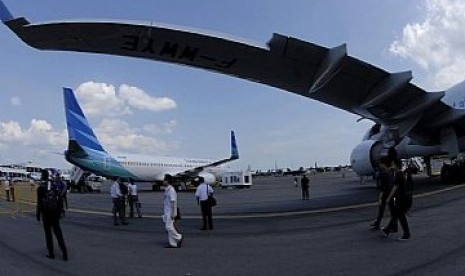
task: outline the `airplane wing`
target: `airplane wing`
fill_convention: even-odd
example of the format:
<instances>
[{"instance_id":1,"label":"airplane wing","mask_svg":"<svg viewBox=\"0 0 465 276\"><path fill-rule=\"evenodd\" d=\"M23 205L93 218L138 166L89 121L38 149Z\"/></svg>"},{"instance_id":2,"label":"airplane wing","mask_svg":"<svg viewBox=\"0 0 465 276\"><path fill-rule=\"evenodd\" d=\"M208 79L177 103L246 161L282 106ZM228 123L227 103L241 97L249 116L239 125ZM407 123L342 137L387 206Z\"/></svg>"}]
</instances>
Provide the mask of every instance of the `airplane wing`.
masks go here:
<instances>
[{"instance_id":1,"label":"airplane wing","mask_svg":"<svg viewBox=\"0 0 465 276\"><path fill-rule=\"evenodd\" d=\"M32 47L42 50L75 51L134 57L185 65L208 70L260 83L281 89L331 105L397 130L400 136L408 135L419 144L437 144L441 139L440 130L447 126L451 126L455 132L465 134L465 111L456 110L441 102L444 92L429 93L410 83L412 76L411 72L391 73L348 55L345 44L332 48L328 48L294 38L275 33L266 45L258 46L244 41L206 32L195 31L183 28L151 24L138 24L111 22L61 22L37 24L30 24L25 18L14 18L9 11L1 11L2 21L26 43Z\"/></svg>"},{"instance_id":2,"label":"airplane wing","mask_svg":"<svg viewBox=\"0 0 465 276\"><path fill-rule=\"evenodd\" d=\"M214 162L210 163L184 171L176 174L174 177L188 178L195 177L201 172L205 169L211 167L216 167L229 162L239 159L239 154L236 140L234 131L231 131L231 154L229 158L222 159Z\"/></svg>"}]
</instances>

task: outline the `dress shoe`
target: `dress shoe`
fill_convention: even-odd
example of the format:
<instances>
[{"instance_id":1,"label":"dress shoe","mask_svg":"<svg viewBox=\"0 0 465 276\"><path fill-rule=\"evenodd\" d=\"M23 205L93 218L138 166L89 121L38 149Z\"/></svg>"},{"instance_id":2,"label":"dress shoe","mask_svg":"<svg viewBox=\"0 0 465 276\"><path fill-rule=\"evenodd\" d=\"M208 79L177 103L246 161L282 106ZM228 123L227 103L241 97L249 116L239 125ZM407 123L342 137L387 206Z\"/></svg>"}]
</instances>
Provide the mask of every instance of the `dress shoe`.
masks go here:
<instances>
[{"instance_id":1,"label":"dress shoe","mask_svg":"<svg viewBox=\"0 0 465 276\"><path fill-rule=\"evenodd\" d=\"M177 247L181 248L182 246L183 241L184 237L182 237L177 243Z\"/></svg>"},{"instance_id":2,"label":"dress shoe","mask_svg":"<svg viewBox=\"0 0 465 276\"><path fill-rule=\"evenodd\" d=\"M391 231L385 228L382 228L381 231L384 237L388 237L391 232Z\"/></svg>"}]
</instances>

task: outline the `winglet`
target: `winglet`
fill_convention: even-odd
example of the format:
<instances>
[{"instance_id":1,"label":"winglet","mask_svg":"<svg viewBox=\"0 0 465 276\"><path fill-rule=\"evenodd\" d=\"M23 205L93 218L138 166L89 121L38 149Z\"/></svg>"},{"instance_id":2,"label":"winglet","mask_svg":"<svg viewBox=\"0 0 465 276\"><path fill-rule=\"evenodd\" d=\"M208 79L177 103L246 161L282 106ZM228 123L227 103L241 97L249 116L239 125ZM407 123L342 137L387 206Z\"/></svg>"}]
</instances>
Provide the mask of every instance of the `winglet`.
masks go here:
<instances>
[{"instance_id":1,"label":"winglet","mask_svg":"<svg viewBox=\"0 0 465 276\"><path fill-rule=\"evenodd\" d=\"M89 124L82 110L75 97L73 90L69 88L64 88L63 87L66 118L69 140L69 150L76 152L76 149L86 148L102 152L105 152Z\"/></svg>"},{"instance_id":2,"label":"winglet","mask_svg":"<svg viewBox=\"0 0 465 276\"><path fill-rule=\"evenodd\" d=\"M234 131L231 131L231 159L239 159L239 153L237 145Z\"/></svg>"},{"instance_id":3,"label":"winglet","mask_svg":"<svg viewBox=\"0 0 465 276\"><path fill-rule=\"evenodd\" d=\"M0 0L0 18L2 22L4 22L9 21L14 19L14 18L8 9L5 5L2 0Z\"/></svg>"}]
</instances>

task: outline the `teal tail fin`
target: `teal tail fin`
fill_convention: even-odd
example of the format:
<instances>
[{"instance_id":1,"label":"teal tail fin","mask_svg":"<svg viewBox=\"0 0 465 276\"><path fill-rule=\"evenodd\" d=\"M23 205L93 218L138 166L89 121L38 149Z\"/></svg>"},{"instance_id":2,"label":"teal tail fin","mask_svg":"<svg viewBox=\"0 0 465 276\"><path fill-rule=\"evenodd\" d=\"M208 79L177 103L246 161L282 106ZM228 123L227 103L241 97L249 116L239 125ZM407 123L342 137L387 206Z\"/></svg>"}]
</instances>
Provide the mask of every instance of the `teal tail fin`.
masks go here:
<instances>
[{"instance_id":1,"label":"teal tail fin","mask_svg":"<svg viewBox=\"0 0 465 276\"><path fill-rule=\"evenodd\" d=\"M73 90L69 88L64 88L63 87L66 118L69 140L69 147L78 148L76 147L82 148L89 149L97 151L106 152L103 148L89 124L82 110L75 97Z\"/></svg>"}]
</instances>

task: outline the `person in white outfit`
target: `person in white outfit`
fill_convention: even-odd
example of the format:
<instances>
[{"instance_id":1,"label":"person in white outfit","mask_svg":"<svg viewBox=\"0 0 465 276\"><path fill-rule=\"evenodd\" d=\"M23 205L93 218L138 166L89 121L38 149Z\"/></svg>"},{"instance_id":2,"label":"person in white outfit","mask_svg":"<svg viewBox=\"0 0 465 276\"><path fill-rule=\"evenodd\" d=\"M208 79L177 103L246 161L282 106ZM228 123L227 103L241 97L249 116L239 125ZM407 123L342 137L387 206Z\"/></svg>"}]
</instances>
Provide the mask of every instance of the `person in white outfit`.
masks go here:
<instances>
[{"instance_id":1,"label":"person in white outfit","mask_svg":"<svg viewBox=\"0 0 465 276\"><path fill-rule=\"evenodd\" d=\"M164 200L164 204L163 221L165 225L165 229L168 234L168 240L169 244L165 248L177 248L181 247L183 239L182 235L177 231L174 225L174 221L177 214L177 195L175 190L173 186L171 185L173 180L171 176L166 175L163 184L165 187Z\"/></svg>"},{"instance_id":2,"label":"person in white outfit","mask_svg":"<svg viewBox=\"0 0 465 276\"><path fill-rule=\"evenodd\" d=\"M142 218L142 215L140 205L138 198L138 189L132 178L129 178L128 185L128 201L130 209L129 215L130 217L134 217L134 205L135 207L137 212L138 218Z\"/></svg>"},{"instance_id":3,"label":"person in white outfit","mask_svg":"<svg viewBox=\"0 0 465 276\"><path fill-rule=\"evenodd\" d=\"M124 208L124 197L120 189L120 178L116 178L113 182L110 188L110 192L113 204L113 211L114 225L116 226L120 225L120 223L123 225L127 225L129 224L125 221ZM118 220L119 217L119 222Z\"/></svg>"}]
</instances>

